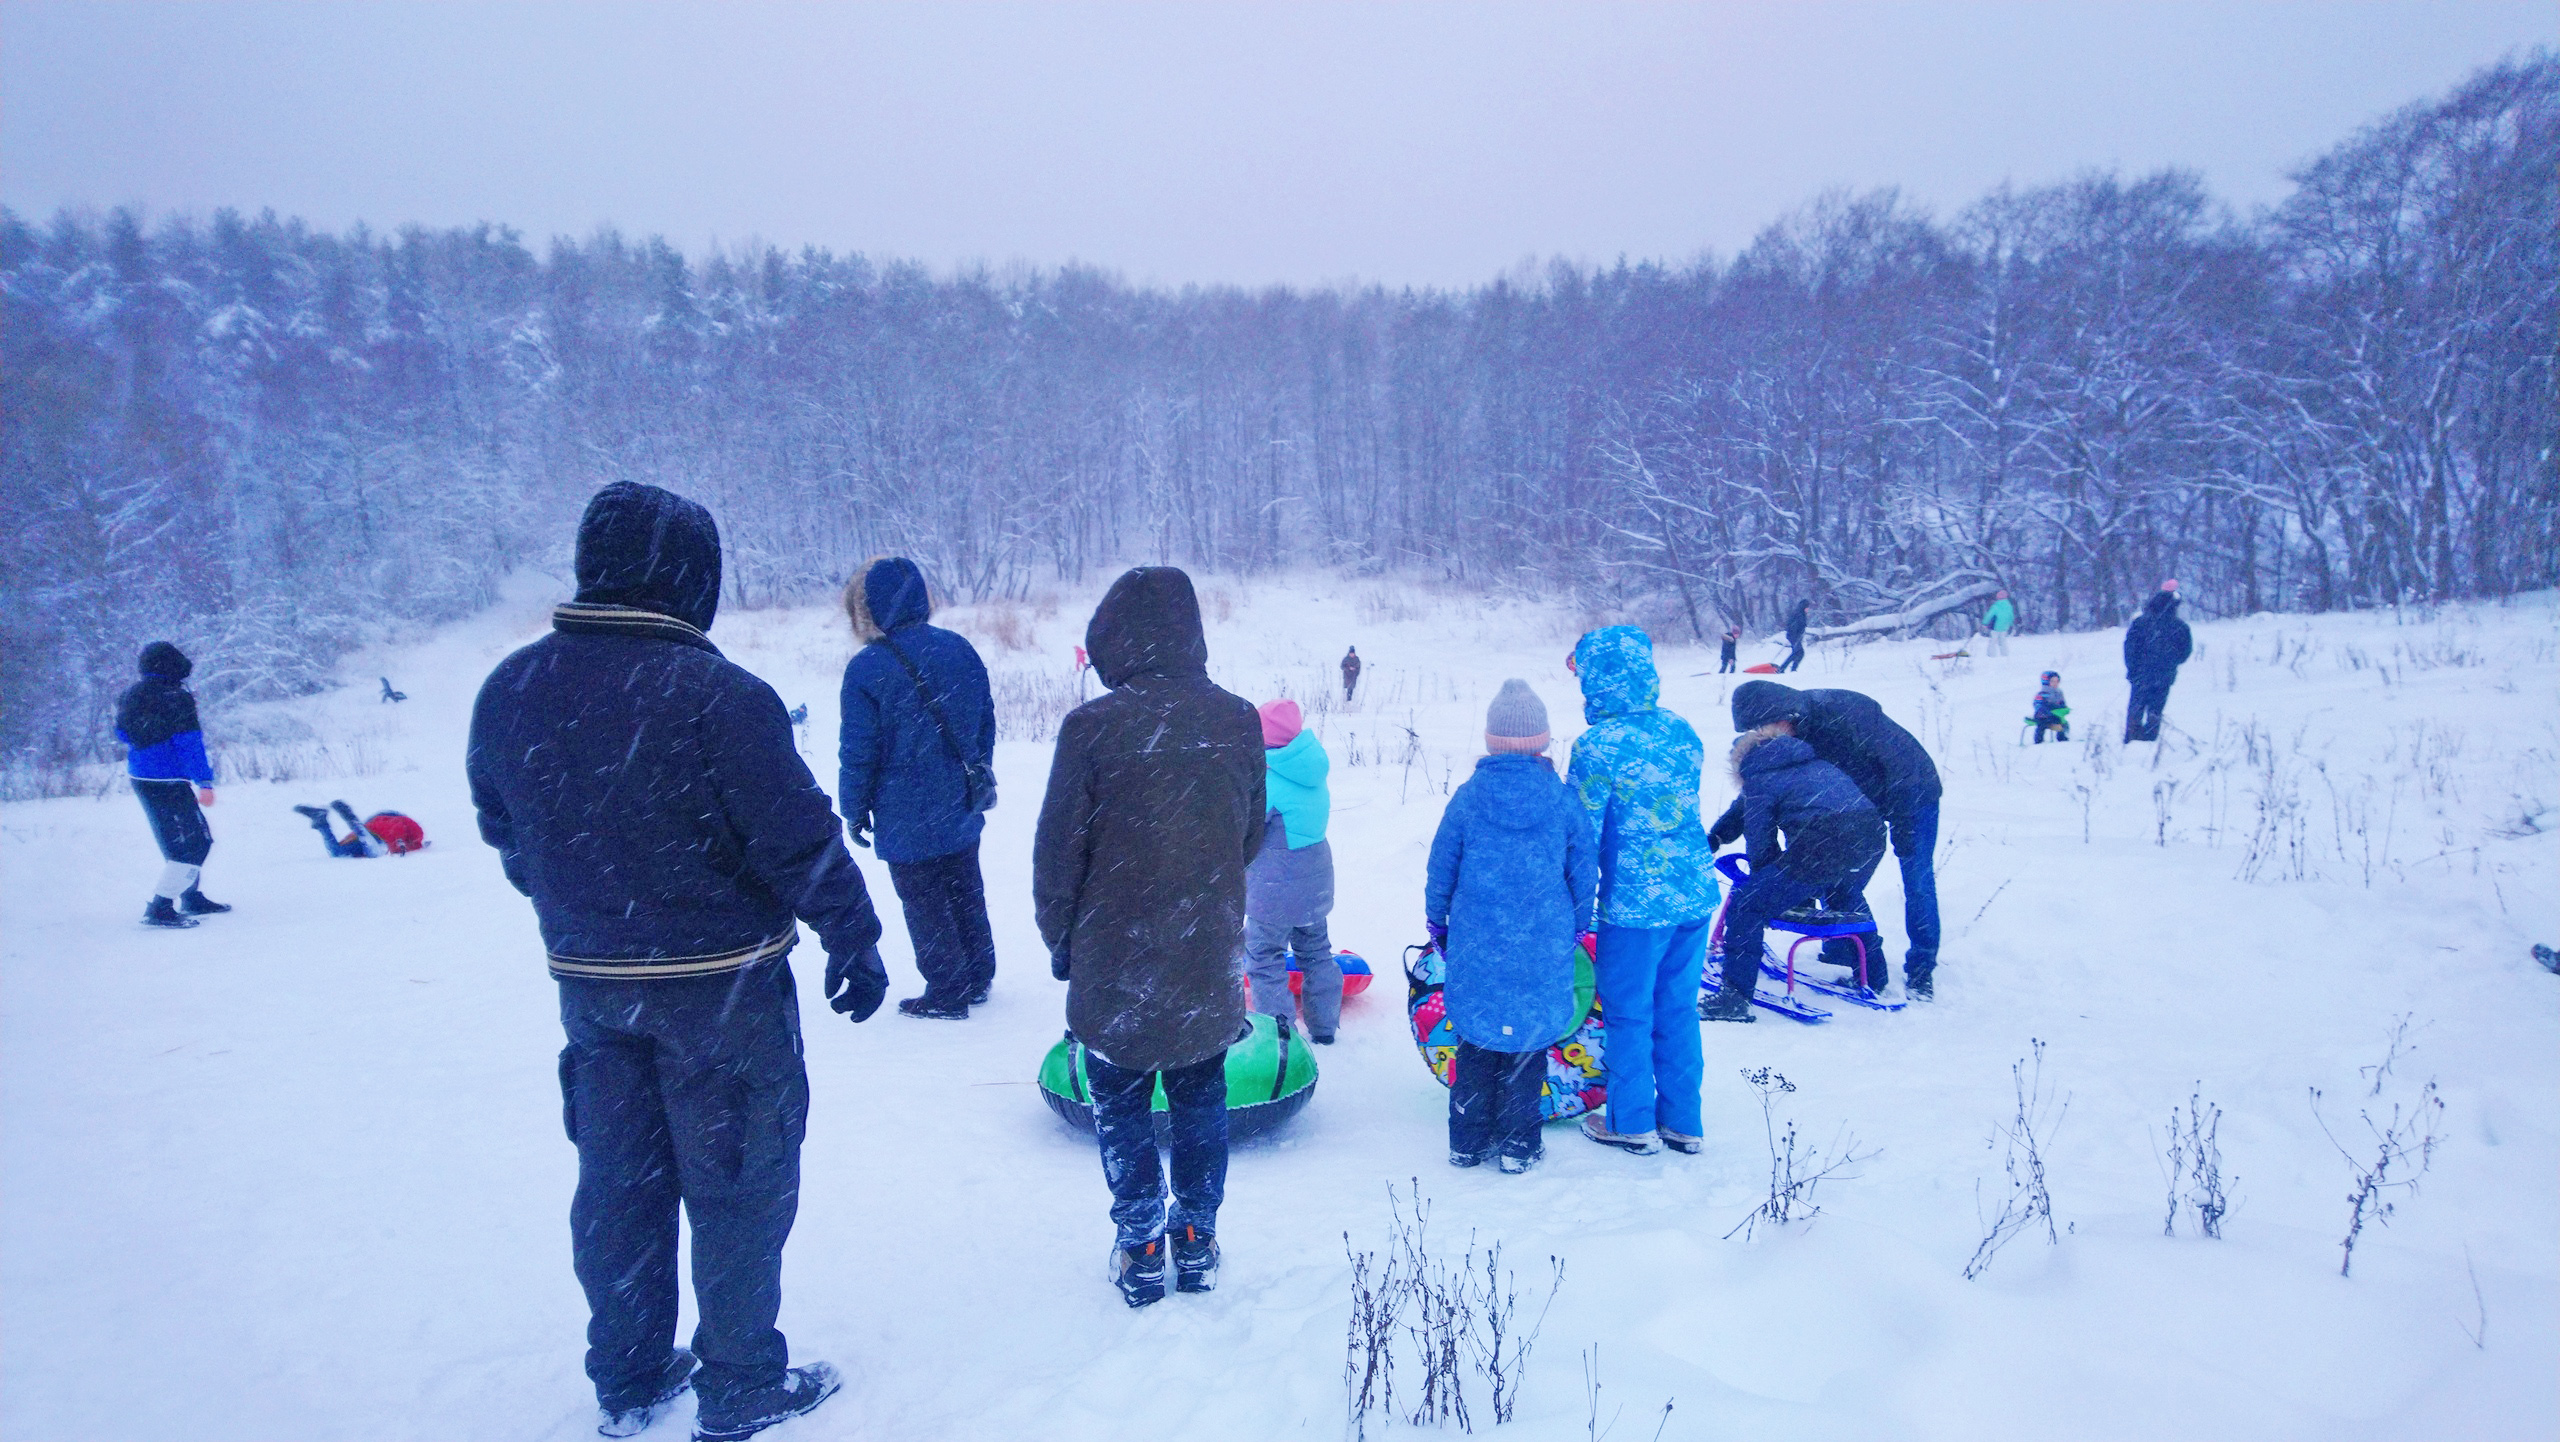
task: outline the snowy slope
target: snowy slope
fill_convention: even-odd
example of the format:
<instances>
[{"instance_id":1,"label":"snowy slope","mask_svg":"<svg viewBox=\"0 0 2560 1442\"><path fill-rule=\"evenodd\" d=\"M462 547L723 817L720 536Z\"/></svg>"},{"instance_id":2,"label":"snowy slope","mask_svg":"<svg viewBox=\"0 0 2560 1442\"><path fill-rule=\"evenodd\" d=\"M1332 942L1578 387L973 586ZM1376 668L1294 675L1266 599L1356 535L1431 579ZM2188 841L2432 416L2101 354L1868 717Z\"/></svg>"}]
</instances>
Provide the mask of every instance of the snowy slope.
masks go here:
<instances>
[{"instance_id":1,"label":"snowy slope","mask_svg":"<svg viewBox=\"0 0 2560 1442\"><path fill-rule=\"evenodd\" d=\"M2202 625L2161 748L2114 746L2124 695L2111 634L2023 638L2008 661L1928 662L1929 642L1818 652L1802 680L1870 690L1934 748L1949 783L1940 859L1947 943L1935 1007L1708 1030L1707 1154L1634 1159L1551 1130L1547 1166L1523 1179L1446 1168L1443 1100L1405 1035L1394 961L1417 933L1422 861L1446 784L1477 755L1483 705L1508 674L1533 682L1569 743L1578 709L1561 661L1578 625L1550 611L1312 578L1206 585L1216 678L1250 698L1297 694L1335 756L1336 937L1391 975L1350 1009L1313 1104L1284 1136L1235 1157L1223 1290L1129 1314L1099 1277L1110 1228L1092 1144L1057 1125L1029 1083L1062 1018L1030 918L1027 859L1047 748L1008 741L986 855L1003 975L972 1023L841 1022L818 999L815 946L798 954L815 1098L782 1319L797 1354L846 1366L847 1393L776 1438L1325 1438L1341 1433L1345 1240L1380 1245L1390 1182L1418 1176L1442 1238L1502 1238L1514 1258L1564 1257L1569 1271L1532 1365L1518 1435L1584 1435L1581 1351L1598 1344L1620 1436L1706 1437L2549 1437L2560 1432L2560 984L2526 957L2531 941L2560 941L2560 655L2551 597L2427 616L2272 617ZM575 1157L558 1129L553 999L530 914L474 835L459 764L470 696L490 664L543 625L538 581L489 616L349 666L350 689L288 708L353 776L228 786L205 888L240 909L187 934L148 933L133 922L158 863L128 794L0 808L0 1435L31 1438L571 1438L593 1434L565 1222ZM2002 1176L1990 1138L2032 1037L2069 1108L2048 1158L2062 1241L2015 1240L1980 1281L1960 1277ZM2435 1077L2446 1136L2421 1189L2337 1276L2349 1175L2307 1104L2315 1086L2338 1137ZM1819 1142L1844 1125L1878 1155L1824 1193L1813 1224L1724 1241L1766 1183L1761 1117L1739 1070L1767 1064L1798 1084L1781 1109ZM842 619L816 611L724 616L713 639L812 714L805 750L829 786ZM964 611L1020 717L1067 696L1090 591L1041 607ZM2238 1184L2225 1241L2162 1237L2164 1123L2200 1084ZM436 845L409 859L333 862L288 805L339 797L420 817ZM1666 698L1720 748L1727 688L1706 648L1665 650ZM2059 667L2090 745L2017 745L2036 671ZM886 875L864 852L899 996L915 989ZM1370 667L1358 707L1317 706L1349 641ZM2367 1104L2368 1077L2404 1012L2415 1044ZM1899 904L1889 865L1875 895L1899 957ZM412 699L375 702L378 672Z\"/></svg>"}]
</instances>

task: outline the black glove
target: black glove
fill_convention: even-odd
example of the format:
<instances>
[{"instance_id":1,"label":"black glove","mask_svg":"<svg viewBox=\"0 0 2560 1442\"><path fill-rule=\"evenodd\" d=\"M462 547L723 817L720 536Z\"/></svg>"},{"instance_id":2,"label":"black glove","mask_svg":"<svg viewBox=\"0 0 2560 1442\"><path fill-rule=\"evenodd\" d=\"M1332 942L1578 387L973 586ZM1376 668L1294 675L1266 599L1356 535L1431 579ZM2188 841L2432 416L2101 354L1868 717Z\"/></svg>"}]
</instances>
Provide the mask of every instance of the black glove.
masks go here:
<instances>
[{"instance_id":1,"label":"black glove","mask_svg":"<svg viewBox=\"0 0 2560 1442\"><path fill-rule=\"evenodd\" d=\"M867 849L871 847L871 818L867 815L846 822L850 838L854 844Z\"/></svg>"},{"instance_id":2,"label":"black glove","mask_svg":"<svg viewBox=\"0 0 2560 1442\"><path fill-rule=\"evenodd\" d=\"M1061 981L1068 981L1070 977L1070 965L1069 952L1062 946L1052 953L1050 969L1054 978Z\"/></svg>"},{"instance_id":3,"label":"black glove","mask_svg":"<svg viewBox=\"0 0 2560 1442\"><path fill-rule=\"evenodd\" d=\"M1740 839L1743 835L1744 827L1741 809L1737 806L1724 813L1707 833L1711 850L1719 850Z\"/></svg>"},{"instance_id":4,"label":"black glove","mask_svg":"<svg viewBox=\"0 0 2560 1442\"><path fill-rule=\"evenodd\" d=\"M852 956L830 955L825 974L825 993L832 1009L860 1023L877 1011L885 997L888 979L876 946L871 946Z\"/></svg>"}]
</instances>

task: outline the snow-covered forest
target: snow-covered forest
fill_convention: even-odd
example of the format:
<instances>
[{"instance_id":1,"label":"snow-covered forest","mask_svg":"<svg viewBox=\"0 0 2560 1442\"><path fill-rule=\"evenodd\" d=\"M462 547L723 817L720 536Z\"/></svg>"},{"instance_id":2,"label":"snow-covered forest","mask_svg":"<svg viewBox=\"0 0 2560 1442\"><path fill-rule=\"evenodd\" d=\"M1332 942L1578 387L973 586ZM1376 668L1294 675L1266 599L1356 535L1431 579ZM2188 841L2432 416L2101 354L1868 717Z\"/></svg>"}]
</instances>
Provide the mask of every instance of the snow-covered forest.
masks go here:
<instances>
[{"instance_id":1,"label":"snow-covered forest","mask_svg":"<svg viewBox=\"0 0 2560 1442\"><path fill-rule=\"evenodd\" d=\"M577 506L604 481L646 479L705 500L725 528L730 606L809 602L874 550L917 556L959 598L1013 595L1137 559L1243 575L1316 563L1551 597L1694 637L1721 619L1764 630L1802 594L1825 622L1896 610L1952 585L1993 579L2015 592L2029 630L2102 624L2172 573L2205 612L2322 611L2396 600L2499 596L2560 581L2553 361L2560 325L2560 61L2544 50L2372 124L2301 167L2293 197L2263 216L2235 217L2189 173L2105 174L1999 192L1935 217L1885 191L1820 197L1729 258L1527 269L1466 291L1139 289L1095 269L938 274L897 260L741 245L701 259L611 232L536 248L507 227L329 234L277 215L0 217L0 480L12 520L0 577L0 751L21 794L107 753L106 714L140 636L169 634L207 661L196 682L214 705L315 690L349 648L391 624L445 622L490 605L511 569L558 560Z\"/></svg>"}]
</instances>

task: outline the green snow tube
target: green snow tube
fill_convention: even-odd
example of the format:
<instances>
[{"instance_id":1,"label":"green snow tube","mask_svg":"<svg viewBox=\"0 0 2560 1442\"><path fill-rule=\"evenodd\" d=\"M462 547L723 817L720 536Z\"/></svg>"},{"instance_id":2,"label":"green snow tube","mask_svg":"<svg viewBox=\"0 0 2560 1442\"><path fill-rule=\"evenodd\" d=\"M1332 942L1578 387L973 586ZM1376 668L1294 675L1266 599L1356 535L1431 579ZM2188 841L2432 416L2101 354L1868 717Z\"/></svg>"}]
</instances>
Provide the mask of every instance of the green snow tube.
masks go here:
<instances>
[{"instance_id":1,"label":"green snow tube","mask_svg":"<svg viewBox=\"0 0 2560 1442\"><path fill-rule=\"evenodd\" d=\"M1251 1136L1278 1126L1304 1108L1314 1092L1318 1069L1308 1043L1293 1031L1283 1035L1273 1015L1251 1012L1249 1033L1227 1049L1225 1060L1230 1136ZM1041 1096L1061 1119L1087 1133L1095 1130L1091 1094L1085 1071L1085 1048L1069 1032L1046 1053L1038 1078ZM1159 1079L1153 1095L1153 1119L1161 1141L1169 1131L1168 1103Z\"/></svg>"}]
</instances>

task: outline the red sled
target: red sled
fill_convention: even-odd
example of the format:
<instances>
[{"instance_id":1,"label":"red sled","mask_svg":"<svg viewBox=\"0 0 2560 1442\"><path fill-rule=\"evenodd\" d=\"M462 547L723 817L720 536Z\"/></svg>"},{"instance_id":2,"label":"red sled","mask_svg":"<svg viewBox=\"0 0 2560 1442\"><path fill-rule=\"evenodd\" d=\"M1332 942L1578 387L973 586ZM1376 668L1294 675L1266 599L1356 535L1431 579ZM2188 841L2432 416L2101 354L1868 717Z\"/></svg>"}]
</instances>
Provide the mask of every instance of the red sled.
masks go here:
<instances>
[{"instance_id":1,"label":"red sled","mask_svg":"<svg viewBox=\"0 0 2560 1442\"><path fill-rule=\"evenodd\" d=\"M1759 663L1743 668L1743 671L1748 674L1779 674L1779 667L1772 663Z\"/></svg>"}]
</instances>

